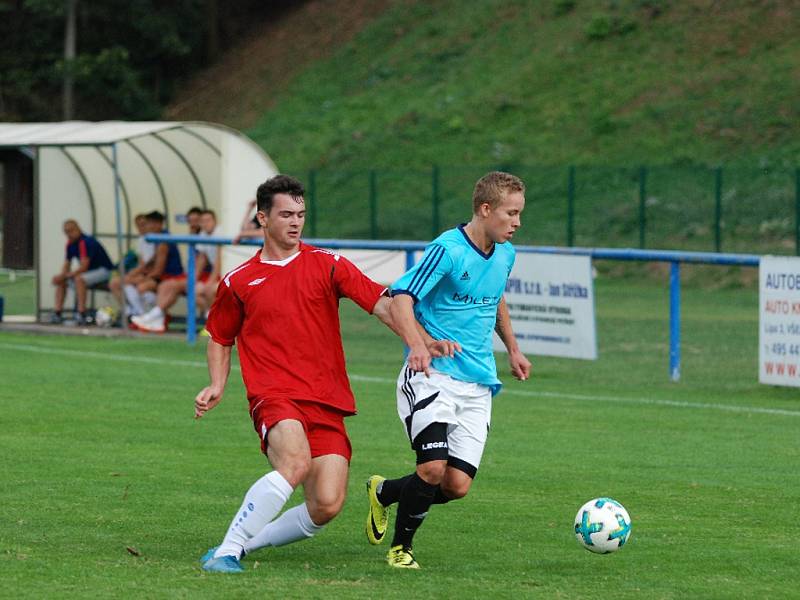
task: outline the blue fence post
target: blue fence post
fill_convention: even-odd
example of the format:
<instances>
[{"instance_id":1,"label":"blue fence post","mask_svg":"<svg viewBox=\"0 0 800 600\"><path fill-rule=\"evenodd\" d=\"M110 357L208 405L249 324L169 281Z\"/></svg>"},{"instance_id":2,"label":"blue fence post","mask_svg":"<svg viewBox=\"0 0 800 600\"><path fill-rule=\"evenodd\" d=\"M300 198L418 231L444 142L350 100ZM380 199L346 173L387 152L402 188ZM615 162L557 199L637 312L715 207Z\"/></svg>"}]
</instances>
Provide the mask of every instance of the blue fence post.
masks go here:
<instances>
[{"instance_id":1,"label":"blue fence post","mask_svg":"<svg viewBox=\"0 0 800 600\"><path fill-rule=\"evenodd\" d=\"M406 256L405 266L407 271L413 267L415 263L414 258L414 250L407 249L405 252Z\"/></svg>"},{"instance_id":2,"label":"blue fence post","mask_svg":"<svg viewBox=\"0 0 800 600\"><path fill-rule=\"evenodd\" d=\"M187 288L186 292L187 302L187 315L186 324L187 330L186 337L188 344L195 344L197 335L196 328L196 313L195 290L195 270L196 266L195 251L195 244L189 242L188 247L187 272Z\"/></svg>"},{"instance_id":3,"label":"blue fence post","mask_svg":"<svg viewBox=\"0 0 800 600\"><path fill-rule=\"evenodd\" d=\"M680 280L680 262L671 262L670 277L670 379L676 383L680 378L680 361L681 357L680 344L680 303L681 299Z\"/></svg>"}]
</instances>

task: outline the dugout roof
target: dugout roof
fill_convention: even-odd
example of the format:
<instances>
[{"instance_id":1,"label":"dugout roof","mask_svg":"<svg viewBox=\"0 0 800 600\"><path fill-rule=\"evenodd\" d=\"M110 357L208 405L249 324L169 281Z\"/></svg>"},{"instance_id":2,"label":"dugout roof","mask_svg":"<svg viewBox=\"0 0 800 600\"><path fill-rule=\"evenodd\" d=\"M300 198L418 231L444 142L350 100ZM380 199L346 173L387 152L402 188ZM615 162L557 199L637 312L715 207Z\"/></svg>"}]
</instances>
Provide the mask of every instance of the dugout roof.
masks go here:
<instances>
[{"instance_id":1,"label":"dugout roof","mask_svg":"<svg viewBox=\"0 0 800 600\"><path fill-rule=\"evenodd\" d=\"M137 234L134 224L135 215L157 210L165 214L171 233L188 233L184 215L191 206L213 209L217 214L221 234L234 236L238 230L248 201L254 197L257 185L278 172L275 164L259 146L238 131L221 125L204 122L91 122L71 121L55 123L0 123L0 149L17 148L34 160L34 251L37 276L37 309L52 307L52 287L49 282L63 264L65 239L61 231L63 220L74 217L85 232L97 236L115 262L133 245ZM223 268L239 260L236 249L226 249Z\"/></svg>"}]
</instances>

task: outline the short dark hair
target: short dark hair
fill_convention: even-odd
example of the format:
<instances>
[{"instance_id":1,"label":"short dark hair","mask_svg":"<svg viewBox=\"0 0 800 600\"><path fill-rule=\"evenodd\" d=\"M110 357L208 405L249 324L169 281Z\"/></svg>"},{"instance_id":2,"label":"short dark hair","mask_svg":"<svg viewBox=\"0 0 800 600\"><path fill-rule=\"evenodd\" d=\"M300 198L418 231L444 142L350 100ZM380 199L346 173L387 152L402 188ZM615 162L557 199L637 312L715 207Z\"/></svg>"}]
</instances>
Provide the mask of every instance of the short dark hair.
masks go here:
<instances>
[{"instance_id":1,"label":"short dark hair","mask_svg":"<svg viewBox=\"0 0 800 600\"><path fill-rule=\"evenodd\" d=\"M214 211L210 209L206 209L202 211L201 210L201 214L209 214L210 216L216 220L216 215Z\"/></svg>"},{"instance_id":2,"label":"short dark hair","mask_svg":"<svg viewBox=\"0 0 800 600\"><path fill-rule=\"evenodd\" d=\"M144 215L147 220L162 222L163 224L165 217L160 211L155 210Z\"/></svg>"},{"instance_id":3,"label":"short dark hair","mask_svg":"<svg viewBox=\"0 0 800 600\"><path fill-rule=\"evenodd\" d=\"M196 206L193 206L187 211L186 215L193 214L201 214L205 211L201 208Z\"/></svg>"},{"instance_id":4,"label":"short dark hair","mask_svg":"<svg viewBox=\"0 0 800 600\"><path fill-rule=\"evenodd\" d=\"M303 184L295 178L287 175L277 175L263 182L258 188L256 196L257 200L257 207L259 211L266 213L270 211L273 201L274 195L282 193L287 194L295 198L304 196L305 190Z\"/></svg>"}]
</instances>

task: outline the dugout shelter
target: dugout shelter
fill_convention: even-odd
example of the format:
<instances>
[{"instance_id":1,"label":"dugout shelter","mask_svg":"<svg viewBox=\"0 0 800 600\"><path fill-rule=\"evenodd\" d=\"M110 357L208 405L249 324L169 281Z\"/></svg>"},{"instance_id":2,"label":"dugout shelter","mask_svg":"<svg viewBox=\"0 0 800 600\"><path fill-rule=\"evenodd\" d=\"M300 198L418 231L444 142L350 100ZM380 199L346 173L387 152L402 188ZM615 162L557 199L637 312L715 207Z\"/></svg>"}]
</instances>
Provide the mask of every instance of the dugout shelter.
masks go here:
<instances>
[{"instance_id":1,"label":"dugout shelter","mask_svg":"<svg viewBox=\"0 0 800 600\"><path fill-rule=\"evenodd\" d=\"M0 123L0 157L14 155L16 161L31 161L32 185L14 187L19 193L5 199L7 215L26 213L23 204L30 203L33 256L33 267L36 273L36 311L38 316L52 308L53 290L50 281L63 264L66 239L62 232L63 220L74 218L84 231L101 241L115 263L134 246L137 233L134 224L135 215L157 210L165 214L170 233L187 234L185 214L192 205L216 211L220 235L234 236L238 231L248 201L254 197L258 184L277 173L276 165L259 146L240 132L222 125L204 122L90 122L70 121L54 123ZM252 254L252 248L225 247L222 269L230 268ZM19 228L9 224L18 235Z\"/></svg>"}]
</instances>

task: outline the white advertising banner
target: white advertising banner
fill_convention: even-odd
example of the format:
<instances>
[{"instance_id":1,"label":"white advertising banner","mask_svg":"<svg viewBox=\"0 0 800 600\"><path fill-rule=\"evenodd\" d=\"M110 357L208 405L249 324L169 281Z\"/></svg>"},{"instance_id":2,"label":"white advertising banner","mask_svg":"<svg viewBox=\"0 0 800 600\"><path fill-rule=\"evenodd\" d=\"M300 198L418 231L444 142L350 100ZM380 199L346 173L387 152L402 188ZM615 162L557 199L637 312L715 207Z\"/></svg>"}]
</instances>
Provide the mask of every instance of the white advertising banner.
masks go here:
<instances>
[{"instance_id":1,"label":"white advertising banner","mask_svg":"<svg viewBox=\"0 0 800 600\"><path fill-rule=\"evenodd\" d=\"M587 256L575 256L526 253L517 253L515 264L507 284L505 295L516 337L522 351L534 355L543 355L596 360L597 356L596 329L591 259ZM506 349L495 333L495 350L502 351Z\"/></svg>"},{"instance_id":2,"label":"white advertising banner","mask_svg":"<svg viewBox=\"0 0 800 600\"><path fill-rule=\"evenodd\" d=\"M800 387L800 257L768 257L761 257L759 269L759 382L765 384Z\"/></svg>"}]
</instances>

